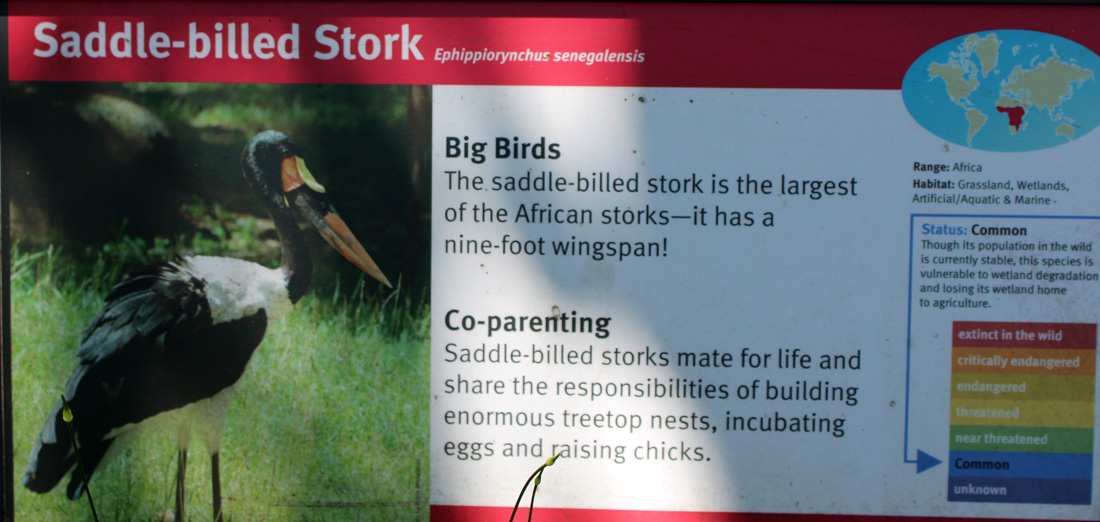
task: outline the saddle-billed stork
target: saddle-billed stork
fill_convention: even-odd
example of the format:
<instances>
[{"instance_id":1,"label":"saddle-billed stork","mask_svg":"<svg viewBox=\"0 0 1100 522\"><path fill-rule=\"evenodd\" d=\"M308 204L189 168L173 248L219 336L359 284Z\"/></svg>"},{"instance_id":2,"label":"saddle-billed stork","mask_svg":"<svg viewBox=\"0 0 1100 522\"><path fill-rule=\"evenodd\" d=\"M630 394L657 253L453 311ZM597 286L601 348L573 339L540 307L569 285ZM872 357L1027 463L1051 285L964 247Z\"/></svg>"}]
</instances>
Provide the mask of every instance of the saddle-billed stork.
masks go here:
<instances>
[{"instance_id":1,"label":"saddle-billed stork","mask_svg":"<svg viewBox=\"0 0 1100 522\"><path fill-rule=\"evenodd\" d=\"M85 331L78 350L79 363L63 391L74 415L72 423L89 480L99 464L144 425L154 424L178 431L178 460L175 517L184 521L184 484L187 450L193 428L210 450L214 521L222 520L218 452L227 412L237 383L270 324L281 318L306 293L313 268L309 251L291 208L297 209L337 251L369 275L390 287L387 279L322 194L324 189L307 170L298 145L283 133L266 130L249 141L241 155L241 170L273 219L282 249L281 267L274 269L237 259L202 256L187 257L135 270L109 292L104 306ZM34 448L23 481L28 489L42 493L52 490L67 472L73 471L66 490L69 498L78 499L86 486L78 468L59 400L50 412Z\"/></svg>"}]
</instances>

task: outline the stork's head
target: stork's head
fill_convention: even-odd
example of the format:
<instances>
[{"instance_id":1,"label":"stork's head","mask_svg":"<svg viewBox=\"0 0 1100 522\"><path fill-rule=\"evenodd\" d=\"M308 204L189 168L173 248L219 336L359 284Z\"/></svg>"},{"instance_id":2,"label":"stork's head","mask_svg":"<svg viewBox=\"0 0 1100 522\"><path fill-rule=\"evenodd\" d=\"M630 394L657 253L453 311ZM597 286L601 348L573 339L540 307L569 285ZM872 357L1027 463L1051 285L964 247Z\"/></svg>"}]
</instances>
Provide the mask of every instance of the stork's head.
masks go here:
<instances>
[{"instance_id":1,"label":"stork's head","mask_svg":"<svg viewBox=\"0 0 1100 522\"><path fill-rule=\"evenodd\" d=\"M346 258L369 275L386 285L392 285L374 262L324 195L325 189L313 176L307 168L300 148L291 138L277 131L266 131L257 135L246 145L241 158L242 172L269 208L294 208L312 224L326 241Z\"/></svg>"}]
</instances>

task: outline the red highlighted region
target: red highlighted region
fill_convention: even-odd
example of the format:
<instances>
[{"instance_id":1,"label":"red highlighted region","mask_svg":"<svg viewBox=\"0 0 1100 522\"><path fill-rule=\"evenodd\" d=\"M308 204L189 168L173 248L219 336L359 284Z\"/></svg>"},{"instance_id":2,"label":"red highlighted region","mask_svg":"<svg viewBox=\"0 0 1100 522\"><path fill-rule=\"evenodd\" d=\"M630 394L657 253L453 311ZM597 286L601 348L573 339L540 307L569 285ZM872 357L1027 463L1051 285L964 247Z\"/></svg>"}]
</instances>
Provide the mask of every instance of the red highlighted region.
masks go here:
<instances>
[{"instance_id":1,"label":"red highlighted region","mask_svg":"<svg viewBox=\"0 0 1100 522\"><path fill-rule=\"evenodd\" d=\"M1022 124L1022 119L1025 113L1025 109L1022 107L1008 107L996 106L996 111L1007 114L1009 121L1009 125L1013 127L1017 132Z\"/></svg>"},{"instance_id":2,"label":"red highlighted region","mask_svg":"<svg viewBox=\"0 0 1100 522\"><path fill-rule=\"evenodd\" d=\"M1095 350L1097 339L1097 326L1090 323L989 322L967 321L957 321L952 324L953 347L971 347L1035 349L1074 349Z\"/></svg>"}]
</instances>

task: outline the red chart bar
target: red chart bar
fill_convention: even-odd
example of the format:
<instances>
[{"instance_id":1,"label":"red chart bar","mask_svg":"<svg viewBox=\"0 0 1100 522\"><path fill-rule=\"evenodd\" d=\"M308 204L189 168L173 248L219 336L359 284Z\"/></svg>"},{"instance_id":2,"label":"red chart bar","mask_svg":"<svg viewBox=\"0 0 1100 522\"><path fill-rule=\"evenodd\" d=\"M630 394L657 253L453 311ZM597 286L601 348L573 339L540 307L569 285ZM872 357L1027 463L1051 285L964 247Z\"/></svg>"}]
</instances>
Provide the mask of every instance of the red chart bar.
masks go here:
<instances>
[{"instance_id":1,"label":"red chart bar","mask_svg":"<svg viewBox=\"0 0 1100 522\"><path fill-rule=\"evenodd\" d=\"M1047 349L1073 349L1096 350L1096 324L1080 323L997 322L958 321L954 323L952 337L954 347L981 347Z\"/></svg>"}]
</instances>

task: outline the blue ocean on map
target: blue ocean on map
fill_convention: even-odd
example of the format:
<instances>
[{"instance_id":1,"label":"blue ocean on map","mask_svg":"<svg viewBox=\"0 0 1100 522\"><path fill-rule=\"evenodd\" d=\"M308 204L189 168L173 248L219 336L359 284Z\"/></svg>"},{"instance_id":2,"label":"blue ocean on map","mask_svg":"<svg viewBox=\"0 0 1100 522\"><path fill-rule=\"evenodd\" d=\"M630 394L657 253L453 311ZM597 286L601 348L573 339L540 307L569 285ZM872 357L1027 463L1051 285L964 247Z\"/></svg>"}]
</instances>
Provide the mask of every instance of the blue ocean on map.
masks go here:
<instances>
[{"instance_id":1,"label":"blue ocean on map","mask_svg":"<svg viewBox=\"0 0 1100 522\"><path fill-rule=\"evenodd\" d=\"M902 87L903 100L912 117L931 133L952 143L981 150L1005 152L1032 151L1058 146L1080 138L1100 125L1100 58L1092 51L1068 39L1045 33L1020 30L999 30L969 34L944 42L928 51L913 63L905 75Z\"/></svg>"}]
</instances>

